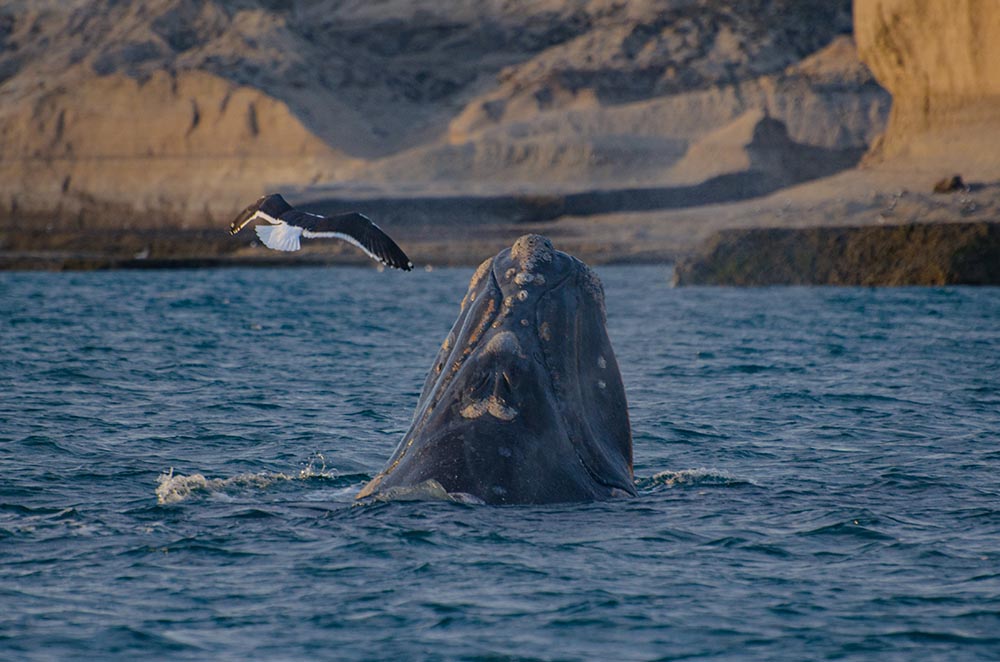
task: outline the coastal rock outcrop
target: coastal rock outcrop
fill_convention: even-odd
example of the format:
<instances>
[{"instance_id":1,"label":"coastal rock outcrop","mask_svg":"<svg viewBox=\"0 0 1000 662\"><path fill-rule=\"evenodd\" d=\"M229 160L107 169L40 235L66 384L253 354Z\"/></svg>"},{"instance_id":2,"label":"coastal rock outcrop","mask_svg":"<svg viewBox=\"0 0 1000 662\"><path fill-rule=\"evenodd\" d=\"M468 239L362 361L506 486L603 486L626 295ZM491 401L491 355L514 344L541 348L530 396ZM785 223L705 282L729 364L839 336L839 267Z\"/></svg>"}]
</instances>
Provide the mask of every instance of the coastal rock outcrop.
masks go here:
<instances>
[{"instance_id":1,"label":"coastal rock outcrop","mask_svg":"<svg viewBox=\"0 0 1000 662\"><path fill-rule=\"evenodd\" d=\"M951 284L1000 285L1000 222L971 223L916 223L887 226L797 228L764 228L720 231L708 240L699 255L679 262L674 268L674 285L764 286L769 285L947 285Z\"/></svg>"}]
</instances>

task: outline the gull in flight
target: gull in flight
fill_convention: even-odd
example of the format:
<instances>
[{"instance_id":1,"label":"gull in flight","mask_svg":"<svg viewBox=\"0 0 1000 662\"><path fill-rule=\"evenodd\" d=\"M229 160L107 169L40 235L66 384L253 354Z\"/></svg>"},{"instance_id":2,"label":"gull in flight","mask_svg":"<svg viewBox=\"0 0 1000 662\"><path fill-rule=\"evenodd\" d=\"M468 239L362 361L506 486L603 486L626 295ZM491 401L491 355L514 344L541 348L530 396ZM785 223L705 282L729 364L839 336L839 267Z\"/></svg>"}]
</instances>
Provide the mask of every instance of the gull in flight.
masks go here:
<instances>
[{"instance_id":1,"label":"gull in flight","mask_svg":"<svg viewBox=\"0 0 1000 662\"><path fill-rule=\"evenodd\" d=\"M333 238L345 241L359 248L373 259L389 267L409 271L414 266L397 244L365 215L355 212L326 216L300 211L292 207L280 194L270 194L262 197L242 211L230 225L229 231L233 236L254 220L265 220L268 224L257 225L255 230L262 243L269 248L281 251L296 251L300 249L300 239Z\"/></svg>"}]
</instances>

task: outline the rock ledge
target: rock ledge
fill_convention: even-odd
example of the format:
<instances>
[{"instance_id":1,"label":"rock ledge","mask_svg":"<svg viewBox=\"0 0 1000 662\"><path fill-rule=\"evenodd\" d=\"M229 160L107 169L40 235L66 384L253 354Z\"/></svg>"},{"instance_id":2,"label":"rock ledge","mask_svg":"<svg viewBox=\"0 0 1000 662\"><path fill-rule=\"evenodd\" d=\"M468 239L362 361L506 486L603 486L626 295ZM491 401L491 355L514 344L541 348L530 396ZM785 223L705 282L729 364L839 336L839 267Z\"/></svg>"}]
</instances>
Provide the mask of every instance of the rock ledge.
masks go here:
<instances>
[{"instance_id":1,"label":"rock ledge","mask_svg":"<svg viewBox=\"0 0 1000 662\"><path fill-rule=\"evenodd\" d=\"M719 231L707 241L700 255L677 263L674 274L674 285L716 285L739 286L796 285L894 286L915 285L934 286L955 284L1000 285L1000 222L971 223L916 223L890 226L790 228L766 228Z\"/></svg>"}]
</instances>

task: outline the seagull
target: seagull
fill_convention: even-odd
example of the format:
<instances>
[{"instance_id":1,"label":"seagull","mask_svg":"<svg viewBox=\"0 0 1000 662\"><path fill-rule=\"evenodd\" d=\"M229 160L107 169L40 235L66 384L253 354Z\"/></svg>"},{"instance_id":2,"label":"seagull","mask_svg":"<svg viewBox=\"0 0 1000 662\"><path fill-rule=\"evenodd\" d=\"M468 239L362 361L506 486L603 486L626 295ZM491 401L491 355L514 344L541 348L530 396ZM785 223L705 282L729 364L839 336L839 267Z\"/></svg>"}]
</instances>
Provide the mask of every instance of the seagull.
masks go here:
<instances>
[{"instance_id":1,"label":"seagull","mask_svg":"<svg viewBox=\"0 0 1000 662\"><path fill-rule=\"evenodd\" d=\"M357 212L326 216L300 211L294 208L279 194L270 194L262 197L242 211L229 226L230 235L235 235L253 220L266 220L270 225L257 225L255 230L262 243L269 248L281 251L296 251L300 249L300 238L335 238L343 240L359 248L373 259L387 266L407 271L412 270L413 264L398 245L365 215Z\"/></svg>"}]
</instances>

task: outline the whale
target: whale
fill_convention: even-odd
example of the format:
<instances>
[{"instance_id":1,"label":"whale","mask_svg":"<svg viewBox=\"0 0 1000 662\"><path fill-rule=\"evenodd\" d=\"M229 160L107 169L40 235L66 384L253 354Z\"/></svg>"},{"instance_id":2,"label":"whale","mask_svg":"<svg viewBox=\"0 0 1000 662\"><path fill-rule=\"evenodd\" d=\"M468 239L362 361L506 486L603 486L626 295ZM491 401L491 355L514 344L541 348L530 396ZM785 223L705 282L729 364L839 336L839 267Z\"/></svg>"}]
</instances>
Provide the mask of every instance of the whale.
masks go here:
<instances>
[{"instance_id":1,"label":"whale","mask_svg":"<svg viewBox=\"0 0 1000 662\"><path fill-rule=\"evenodd\" d=\"M607 331L603 285L597 275L580 260L554 248L549 238L527 234L477 267L461 304L459 314L427 374L410 426L383 468L356 495L358 499L445 495L461 501L497 505L596 501L635 496L631 429L623 383Z\"/></svg>"}]
</instances>

